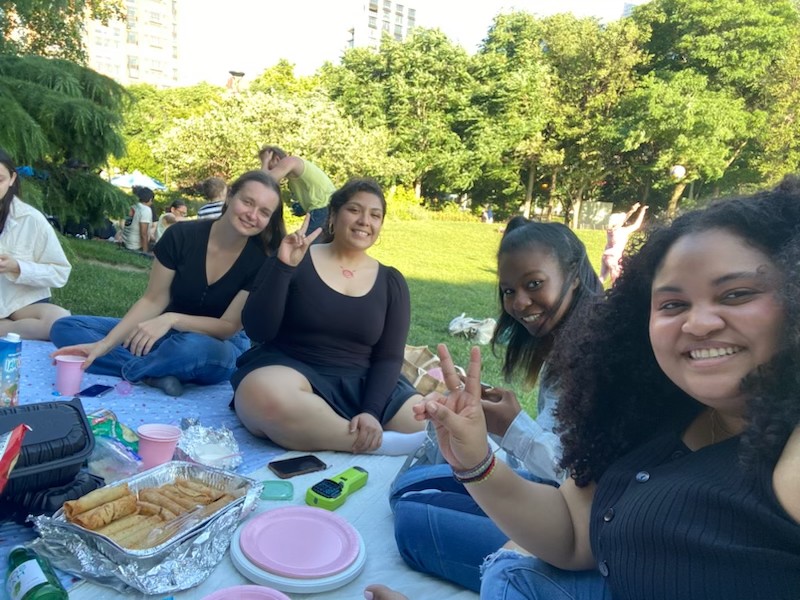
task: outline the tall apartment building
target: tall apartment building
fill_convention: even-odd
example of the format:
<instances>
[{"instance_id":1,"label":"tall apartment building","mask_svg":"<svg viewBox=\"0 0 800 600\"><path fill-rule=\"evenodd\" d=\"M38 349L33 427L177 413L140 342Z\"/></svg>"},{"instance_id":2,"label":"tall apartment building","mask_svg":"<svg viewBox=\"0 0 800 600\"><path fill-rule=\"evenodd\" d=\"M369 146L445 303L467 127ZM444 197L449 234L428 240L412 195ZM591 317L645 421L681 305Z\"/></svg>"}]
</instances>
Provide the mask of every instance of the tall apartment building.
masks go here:
<instances>
[{"instance_id":1,"label":"tall apartment building","mask_svg":"<svg viewBox=\"0 0 800 600\"><path fill-rule=\"evenodd\" d=\"M178 65L178 0L126 0L127 17L125 22L113 21L105 26L97 21L87 21L85 42L91 68L112 78L123 85L146 83L163 88L177 86L179 78Z\"/></svg>"},{"instance_id":2,"label":"tall apartment building","mask_svg":"<svg viewBox=\"0 0 800 600\"><path fill-rule=\"evenodd\" d=\"M399 41L404 40L416 24L416 9L411 7L404 3L391 0L369 0L363 4L363 11L356 24L350 31L349 47L379 47L382 35L386 34Z\"/></svg>"}]
</instances>

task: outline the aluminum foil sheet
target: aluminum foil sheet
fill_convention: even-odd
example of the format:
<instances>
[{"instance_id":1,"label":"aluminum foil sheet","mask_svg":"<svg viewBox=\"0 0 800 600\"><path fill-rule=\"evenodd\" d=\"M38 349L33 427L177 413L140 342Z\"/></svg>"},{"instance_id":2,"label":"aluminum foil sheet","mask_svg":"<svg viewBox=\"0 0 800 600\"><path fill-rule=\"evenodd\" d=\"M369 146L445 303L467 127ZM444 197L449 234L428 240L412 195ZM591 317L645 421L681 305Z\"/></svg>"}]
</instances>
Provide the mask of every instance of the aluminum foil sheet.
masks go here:
<instances>
[{"instance_id":1,"label":"aluminum foil sheet","mask_svg":"<svg viewBox=\"0 0 800 600\"><path fill-rule=\"evenodd\" d=\"M161 545L145 550L134 550L122 548L108 538L67 522L61 509L51 517L39 516L31 519L40 536L30 545L59 568L123 592L129 592L132 588L146 594L163 594L188 589L204 581L224 556L239 521L246 517L253 508L261 492L262 484L252 479L228 472L182 461L174 461L114 484L118 485L127 482L132 491L171 483L180 477L192 478L240 496L233 502Z\"/></svg>"},{"instance_id":2,"label":"aluminum foil sheet","mask_svg":"<svg viewBox=\"0 0 800 600\"><path fill-rule=\"evenodd\" d=\"M176 455L179 459L228 470L235 470L242 462L241 453L232 431L224 427L216 428L204 427L195 420L191 419L184 419L181 426L183 431L177 447Z\"/></svg>"}]
</instances>

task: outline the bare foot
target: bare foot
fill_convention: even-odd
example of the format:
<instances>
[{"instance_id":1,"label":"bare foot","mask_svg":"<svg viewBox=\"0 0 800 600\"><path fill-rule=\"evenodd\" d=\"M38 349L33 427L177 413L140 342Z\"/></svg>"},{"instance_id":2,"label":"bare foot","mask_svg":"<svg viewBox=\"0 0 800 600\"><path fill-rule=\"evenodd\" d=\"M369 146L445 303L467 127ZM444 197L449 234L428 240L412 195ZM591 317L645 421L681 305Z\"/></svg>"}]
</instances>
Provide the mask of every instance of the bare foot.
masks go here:
<instances>
[{"instance_id":1,"label":"bare foot","mask_svg":"<svg viewBox=\"0 0 800 600\"><path fill-rule=\"evenodd\" d=\"M406 596L383 585L377 584L371 584L365 588L364 596L366 600L409 600Z\"/></svg>"}]
</instances>

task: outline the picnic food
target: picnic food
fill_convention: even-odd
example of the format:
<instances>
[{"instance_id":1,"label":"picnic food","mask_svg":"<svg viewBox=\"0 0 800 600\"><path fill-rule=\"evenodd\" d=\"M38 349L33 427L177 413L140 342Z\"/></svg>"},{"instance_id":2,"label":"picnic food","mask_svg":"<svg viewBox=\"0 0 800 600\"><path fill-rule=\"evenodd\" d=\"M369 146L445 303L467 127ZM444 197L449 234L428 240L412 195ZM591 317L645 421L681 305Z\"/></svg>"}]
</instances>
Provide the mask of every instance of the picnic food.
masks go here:
<instances>
[{"instance_id":1,"label":"picnic food","mask_svg":"<svg viewBox=\"0 0 800 600\"><path fill-rule=\"evenodd\" d=\"M129 489L127 484L96 490L76 500L64 502L64 515L68 521L107 537L123 547L130 549L144 549L157 546L216 512L235 500L236 496L193 479L178 478L174 483L140 489L135 493Z\"/></svg>"}]
</instances>

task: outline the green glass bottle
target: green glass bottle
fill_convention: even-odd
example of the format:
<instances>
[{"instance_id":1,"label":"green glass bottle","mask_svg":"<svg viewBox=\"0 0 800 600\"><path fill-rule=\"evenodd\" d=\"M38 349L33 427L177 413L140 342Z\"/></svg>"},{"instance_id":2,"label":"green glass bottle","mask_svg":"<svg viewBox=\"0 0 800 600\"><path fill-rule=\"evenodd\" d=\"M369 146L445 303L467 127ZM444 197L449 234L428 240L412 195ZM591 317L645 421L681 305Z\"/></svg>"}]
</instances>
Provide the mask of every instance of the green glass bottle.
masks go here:
<instances>
[{"instance_id":1,"label":"green glass bottle","mask_svg":"<svg viewBox=\"0 0 800 600\"><path fill-rule=\"evenodd\" d=\"M11 600L68 600L68 594L61 585L48 562L33 551L23 546L16 546L9 554L9 568L6 583L7 593Z\"/></svg>"}]
</instances>

